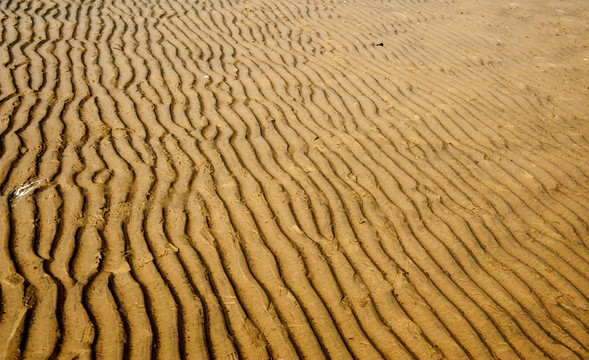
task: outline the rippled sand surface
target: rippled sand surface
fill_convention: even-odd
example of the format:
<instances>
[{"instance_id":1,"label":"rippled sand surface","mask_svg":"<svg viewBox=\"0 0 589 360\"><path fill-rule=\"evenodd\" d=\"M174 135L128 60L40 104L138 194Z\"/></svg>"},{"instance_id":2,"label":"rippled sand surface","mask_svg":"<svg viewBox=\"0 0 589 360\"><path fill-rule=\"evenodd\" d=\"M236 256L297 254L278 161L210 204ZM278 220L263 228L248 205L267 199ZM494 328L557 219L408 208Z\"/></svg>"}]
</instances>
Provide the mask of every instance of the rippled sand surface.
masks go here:
<instances>
[{"instance_id":1,"label":"rippled sand surface","mask_svg":"<svg viewBox=\"0 0 589 360\"><path fill-rule=\"evenodd\" d=\"M0 359L409 359L589 359L589 1L405 0L47 0L0 0Z\"/></svg>"}]
</instances>

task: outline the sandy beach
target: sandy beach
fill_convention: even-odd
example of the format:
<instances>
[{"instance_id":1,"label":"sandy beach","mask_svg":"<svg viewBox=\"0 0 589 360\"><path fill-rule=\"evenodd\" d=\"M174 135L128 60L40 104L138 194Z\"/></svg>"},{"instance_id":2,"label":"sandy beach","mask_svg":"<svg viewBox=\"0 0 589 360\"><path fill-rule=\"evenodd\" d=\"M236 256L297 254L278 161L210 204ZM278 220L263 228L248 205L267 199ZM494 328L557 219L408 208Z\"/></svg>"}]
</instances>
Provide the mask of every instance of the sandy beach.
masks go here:
<instances>
[{"instance_id":1,"label":"sandy beach","mask_svg":"<svg viewBox=\"0 0 589 360\"><path fill-rule=\"evenodd\" d=\"M0 0L0 359L338 359L589 359L589 2L582 0L161 0Z\"/></svg>"}]
</instances>

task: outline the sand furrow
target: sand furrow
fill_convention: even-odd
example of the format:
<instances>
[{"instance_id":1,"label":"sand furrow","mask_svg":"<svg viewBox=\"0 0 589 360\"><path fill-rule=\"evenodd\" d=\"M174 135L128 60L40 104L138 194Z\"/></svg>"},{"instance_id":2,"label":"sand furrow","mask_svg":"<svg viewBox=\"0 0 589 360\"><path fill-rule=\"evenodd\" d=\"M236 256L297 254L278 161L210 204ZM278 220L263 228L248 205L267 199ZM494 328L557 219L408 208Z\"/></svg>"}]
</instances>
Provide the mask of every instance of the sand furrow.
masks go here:
<instances>
[{"instance_id":1,"label":"sand furrow","mask_svg":"<svg viewBox=\"0 0 589 360\"><path fill-rule=\"evenodd\" d=\"M589 180L587 106L588 51L584 47L589 8L579 0L564 4L535 0L525 3L500 3L484 0L443 1L329 0L320 2L258 1L57 0L48 2L1 0L0 11L0 358L216 359L321 358L583 359L589 357Z\"/></svg>"},{"instance_id":2,"label":"sand furrow","mask_svg":"<svg viewBox=\"0 0 589 360\"><path fill-rule=\"evenodd\" d=\"M127 241L117 241L117 239L126 239L124 228L124 222L128 220L130 207L128 200L128 195L130 191L130 180L133 176L128 165L121 157L110 139L106 138L101 141L100 148L103 157L110 170L102 179L107 182L110 195L109 200L109 211L105 217L104 234L105 244L110 250L103 258L103 271L113 274L108 279L108 285L114 300L118 307L125 332L125 355L133 359L139 359L152 355L153 331L145 304L146 304L145 293L131 270L129 259L129 246Z\"/></svg>"}]
</instances>

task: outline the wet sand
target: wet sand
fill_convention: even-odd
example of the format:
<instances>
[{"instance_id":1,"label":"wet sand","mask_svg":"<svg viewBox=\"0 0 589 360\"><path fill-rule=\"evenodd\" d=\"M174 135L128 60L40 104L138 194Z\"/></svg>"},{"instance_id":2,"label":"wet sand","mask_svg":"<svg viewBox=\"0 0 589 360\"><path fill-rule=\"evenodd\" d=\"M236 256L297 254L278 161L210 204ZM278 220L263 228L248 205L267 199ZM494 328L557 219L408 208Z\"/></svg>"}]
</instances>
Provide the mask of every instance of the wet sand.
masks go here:
<instances>
[{"instance_id":1,"label":"wet sand","mask_svg":"<svg viewBox=\"0 0 589 360\"><path fill-rule=\"evenodd\" d=\"M0 8L0 359L407 359L589 359L589 3L585 1L393 0L294 1L290 0L186 0L56 1L2 0Z\"/></svg>"}]
</instances>

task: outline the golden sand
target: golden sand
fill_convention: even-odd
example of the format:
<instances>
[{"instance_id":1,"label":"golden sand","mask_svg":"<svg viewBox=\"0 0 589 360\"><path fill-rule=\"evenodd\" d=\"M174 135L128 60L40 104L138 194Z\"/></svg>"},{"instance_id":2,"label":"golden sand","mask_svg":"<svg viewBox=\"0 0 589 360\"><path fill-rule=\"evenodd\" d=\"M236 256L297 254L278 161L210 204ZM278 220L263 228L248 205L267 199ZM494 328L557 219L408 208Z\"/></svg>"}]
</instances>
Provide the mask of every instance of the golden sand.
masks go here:
<instances>
[{"instance_id":1,"label":"golden sand","mask_svg":"<svg viewBox=\"0 0 589 360\"><path fill-rule=\"evenodd\" d=\"M589 359L589 1L530 0L514 2L494 0L47 0L0 0L0 359L379 359Z\"/></svg>"}]
</instances>

